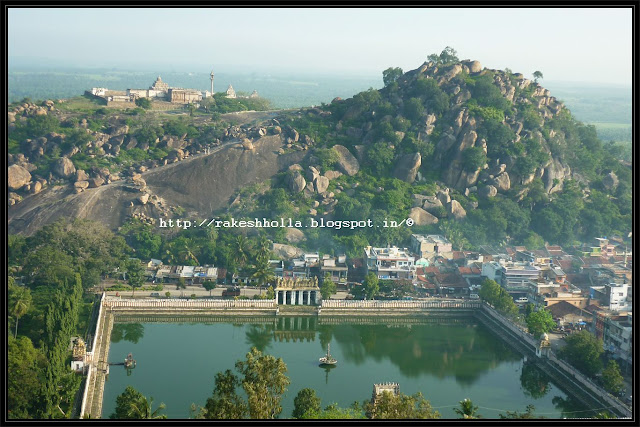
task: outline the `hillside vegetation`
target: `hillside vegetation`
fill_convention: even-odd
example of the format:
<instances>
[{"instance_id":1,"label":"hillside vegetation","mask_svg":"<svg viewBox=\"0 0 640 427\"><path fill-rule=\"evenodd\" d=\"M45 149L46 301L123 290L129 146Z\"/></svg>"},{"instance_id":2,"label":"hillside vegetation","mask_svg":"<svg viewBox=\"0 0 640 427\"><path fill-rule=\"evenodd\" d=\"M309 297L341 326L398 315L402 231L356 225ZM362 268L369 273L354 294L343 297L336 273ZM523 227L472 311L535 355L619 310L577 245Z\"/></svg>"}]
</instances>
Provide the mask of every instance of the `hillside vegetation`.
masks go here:
<instances>
[{"instance_id":1,"label":"hillside vegetation","mask_svg":"<svg viewBox=\"0 0 640 427\"><path fill-rule=\"evenodd\" d=\"M308 249L356 254L367 244L406 244L412 232L442 232L459 248L471 248L487 243L525 244L534 249L546 242L567 244L609 234L627 235L631 228L631 167L618 159L625 154L598 138L595 128L577 121L565 105L538 83L508 70L487 70L477 61L460 61L450 47L409 73L393 67L383 72L384 89L364 91L347 100L338 98L322 106L272 114L264 122L233 125L225 109L245 109L217 96L218 112L206 106L181 116L136 108L121 112L90 105L73 110L49 101L43 104L17 104L10 106L9 164L10 204L36 203L34 195L55 185L82 193L123 180L143 193L137 203L119 193L109 203L127 206L130 218L149 203L173 207L146 213L179 217L186 207L200 219L223 213L249 218L289 217L306 222L310 219L371 220L379 225L385 220L414 219L413 227L353 229L263 229L274 242L295 243ZM197 179L210 183L223 168L190 170L185 161L171 169L171 181L161 167L233 142L256 159L266 159L267 151L281 157L300 151L297 162L272 160L259 181L234 182L233 174L225 173L232 196L212 204L198 194ZM149 186L135 174L152 172L154 177ZM92 218L79 200L76 211ZM32 207L13 210L37 212ZM194 242L195 252L203 245Z\"/></svg>"}]
</instances>

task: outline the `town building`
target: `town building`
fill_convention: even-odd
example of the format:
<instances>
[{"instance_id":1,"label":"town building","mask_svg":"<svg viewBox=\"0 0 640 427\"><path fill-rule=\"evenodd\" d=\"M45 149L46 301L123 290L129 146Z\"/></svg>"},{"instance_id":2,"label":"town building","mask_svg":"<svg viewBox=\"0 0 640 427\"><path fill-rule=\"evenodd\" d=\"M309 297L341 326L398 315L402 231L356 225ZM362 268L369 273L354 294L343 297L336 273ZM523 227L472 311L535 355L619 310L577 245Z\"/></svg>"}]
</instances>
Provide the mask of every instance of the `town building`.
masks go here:
<instances>
[{"instance_id":1,"label":"town building","mask_svg":"<svg viewBox=\"0 0 640 427\"><path fill-rule=\"evenodd\" d=\"M396 247L376 248L369 246L364 249L364 261L366 269L366 273L370 272L374 272L379 279L385 279L394 280L403 279L414 280L415 276L415 258L411 256L406 248L401 249Z\"/></svg>"},{"instance_id":2,"label":"town building","mask_svg":"<svg viewBox=\"0 0 640 427\"><path fill-rule=\"evenodd\" d=\"M340 255L337 257L332 257L329 255L325 254L321 262L320 269L320 274L323 279L327 273L330 275L331 280L339 284L346 284L347 280L348 271L348 267L346 263L346 255Z\"/></svg>"},{"instance_id":3,"label":"town building","mask_svg":"<svg viewBox=\"0 0 640 427\"><path fill-rule=\"evenodd\" d=\"M447 258L451 258L452 254L452 246L451 242L441 235L427 235L411 234L411 251L420 258L431 259L438 255Z\"/></svg>"},{"instance_id":4,"label":"town building","mask_svg":"<svg viewBox=\"0 0 640 427\"><path fill-rule=\"evenodd\" d=\"M622 370L629 372L632 366L632 352L633 344L632 321L632 314L630 313L627 315L621 315L606 317L603 323L603 344L606 351L610 352L613 358L617 360Z\"/></svg>"},{"instance_id":5,"label":"town building","mask_svg":"<svg viewBox=\"0 0 640 427\"><path fill-rule=\"evenodd\" d=\"M591 300L597 300L600 304L602 306L612 311L627 311L631 310L631 305L627 299L628 295L628 285L623 283L610 283L603 286L592 286L590 289L590 296Z\"/></svg>"}]
</instances>

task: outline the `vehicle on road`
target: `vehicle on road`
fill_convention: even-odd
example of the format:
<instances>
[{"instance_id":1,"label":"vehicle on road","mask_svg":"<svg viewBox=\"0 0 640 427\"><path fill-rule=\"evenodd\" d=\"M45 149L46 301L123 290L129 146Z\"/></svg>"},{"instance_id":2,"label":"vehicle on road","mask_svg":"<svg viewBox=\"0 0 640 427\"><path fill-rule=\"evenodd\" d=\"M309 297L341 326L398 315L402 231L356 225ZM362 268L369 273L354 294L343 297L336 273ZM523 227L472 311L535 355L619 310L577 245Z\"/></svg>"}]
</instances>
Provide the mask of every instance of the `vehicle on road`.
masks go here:
<instances>
[{"instance_id":1,"label":"vehicle on road","mask_svg":"<svg viewBox=\"0 0 640 427\"><path fill-rule=\"evenodd\" d=\"M239 296L241 295L241 291L240 287L236 286L232 287L228 287L227 289L223 290L222 295L224 297L232 297Z\"/></svg>"}]
</instances>

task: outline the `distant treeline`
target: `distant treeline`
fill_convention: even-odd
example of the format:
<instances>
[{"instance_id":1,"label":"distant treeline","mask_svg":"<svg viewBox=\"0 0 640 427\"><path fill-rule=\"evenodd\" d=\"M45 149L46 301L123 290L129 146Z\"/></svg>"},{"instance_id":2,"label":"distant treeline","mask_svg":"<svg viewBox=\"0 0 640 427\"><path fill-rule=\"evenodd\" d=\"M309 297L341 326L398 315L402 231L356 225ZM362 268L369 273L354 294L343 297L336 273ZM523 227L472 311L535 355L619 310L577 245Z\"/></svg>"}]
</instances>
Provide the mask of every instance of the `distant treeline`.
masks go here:
<instances>
[{"instance_id":1,"label":"distant treeline","mask_svg":"<svg viewBox=\"0 0 640 427\"><path fill-rule=\"evenodd\" d=\"M10 71L8 77L8 94L9 102L15 102L27 97L35 100L68 98L80 95L92 87L104 87L114 90L125 90L129 88L148 88L159 74L170 86L206 90L210 90L210 78L208 73L144 72L111 71L107 70L78 70L61 72L51 71ZM377 76L362 77L322 76L285 74L279 75L235 74L215 73L214 92L225 92L230 84L239 92L250 93L256 89L260 96L270 100L274 108L294 108L328 103L337 96L347 98L371 87L378 88L382 87L382 79Z\"/></svg>"}]
</instances>

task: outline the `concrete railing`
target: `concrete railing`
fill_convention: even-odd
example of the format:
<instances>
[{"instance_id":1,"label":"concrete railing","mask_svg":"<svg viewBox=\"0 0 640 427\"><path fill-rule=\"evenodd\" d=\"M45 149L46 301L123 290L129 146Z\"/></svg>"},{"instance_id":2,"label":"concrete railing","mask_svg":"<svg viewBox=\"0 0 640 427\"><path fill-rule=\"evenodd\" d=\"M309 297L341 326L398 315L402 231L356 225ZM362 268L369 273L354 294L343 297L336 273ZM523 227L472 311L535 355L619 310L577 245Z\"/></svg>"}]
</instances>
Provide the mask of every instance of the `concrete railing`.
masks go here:
<instances>
[{"instance_id":1,"label":"concrete railing","mask_svg":"<svg viewBox=\"0 0 640 427\"><path fill-rule=\"evenodd\" d=\"M594 395L603 400L609 406L616 409L619 414L630 417L631 413L627 407L621 401L610 394L592 380L565 362L557 358L552 350L549 354L548 361L552 366L569 377L573 378L580 386L589 390L589 393ZM484 313L507 328L525 344L529 345L534 352L538 345L538 341L521 326L516 324L511 320L501 314L488 304L483 302L482 308Z\"/></svg>"},{"instance_id":2,"label":"concrete railing","mask_svg":"<svg viewBox=\"0 0 640 427\"><path fill-rule=\"evenodd\" d=\"M396 308L417 309L438 309L436 308L449 309L461 308L470 309L475 309L480 307L482 303L475 301L409 301L393 300L389 301L377 300L360 301L346 300L321 300L321 309L332 308L359 309L392 309Z\"/></svg>"},{"instance_id":3,"label":"concrete railing","mask_svg":"<svg viewBox=\"0 0 640 427\"><path fill-rule=\"evenodd\" d=\"M573 377L581 386L589 389L593 393L605 400L605 401L609 406L614 408L621 414L626 417L631 417L631 412L627 406L617 398L609 393L591 379L562 360L558 359L552 352L549 356L549 362L567 375Z\"/></svg>"},{"instance_id":4,"label":"concrete railing","mask_svg":"<svg viewBox=\"0 0 640 427\"><path fill-rule=\"evenodd\" d=\"M538 343L530 333L523 327L515 323L510 319L500 313L487 303L482 303L482 308L483 312L491 317L507 328L513 333L523 340L527 344L531 346L533 351L535 351Z\"/></svg>"},{"instance_id":5,"label":"concrete railing","mask_svg":"<svg viewBox=\"0 0 640 427\"><path fill-rule=\"evenodd\" d=\"M103 306L113 309L124 309L128 308L137 309L160 309L164 308L177 309L205 309L209 308L214 309L275 309L276 305L275 300L223 300L201 299L188 300L186 299L158 299L154 300L148 299L124 299L111 297L107 297L103 302Z\"/></svg>"},{"instance_id":6,"label":"concrete railing","mask_svg":"<svg viewBox=\"0 0 640 427\"><path fill-rule=\"evenodd\" d=\"M95 350L98 337L102 319L102 311L105 301L106 295L103 291L101 298L98 313L91 350L91 352L87 352L86 362L88 362L86 366L87 371L87 375L85 383L83 394L80 415L80 419L82 419L86 412L86 405L88 392L93 373L93 353Z\"/></svg>"}]
</instances>

